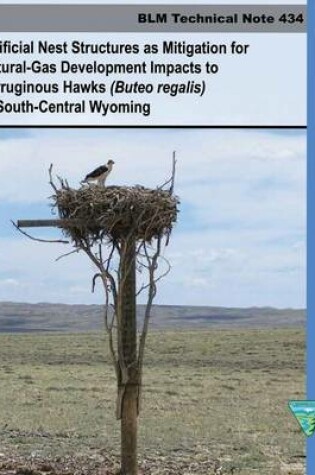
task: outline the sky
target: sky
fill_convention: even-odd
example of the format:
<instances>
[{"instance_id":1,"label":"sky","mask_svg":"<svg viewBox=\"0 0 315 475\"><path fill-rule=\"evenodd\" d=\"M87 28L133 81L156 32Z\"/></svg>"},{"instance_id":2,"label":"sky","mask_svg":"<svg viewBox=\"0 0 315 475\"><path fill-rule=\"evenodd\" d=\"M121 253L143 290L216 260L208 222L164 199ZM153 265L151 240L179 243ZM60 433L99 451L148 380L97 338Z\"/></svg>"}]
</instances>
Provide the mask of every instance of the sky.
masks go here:
<instances>
[{"instance_id":1,"label":"sky","mask_svg":"<svg viewBox=\"0 0 315 475\"><path fill-rule=\"evenodd\" d=\"M91 294L91 282L95 269L85 256L75 254L56 262L56 258L71 248L61 244L43 244L31 241L14 230L9 220L51 218L50 198L52 191L48 183L48 169L51 162L57 174L68 179L71 186L78 187L81 179L91 170L111 158L116 162L107 184L156 186L161 184L168 178L171 168L172 152L176 150L177 160L176 192L181 200L178 221L165 254L172 266L170 274L160 283L156 303L168 305L209 305L234 307L267 306L301 308L305 306L306 136L304 130L188 129L0 129L0 300L10 301L79 303L86 304L103 302L101 287ZM39 229L32 232L37 237L54 238L60 236L57 229Z\"/></svg>"}]
</instances>

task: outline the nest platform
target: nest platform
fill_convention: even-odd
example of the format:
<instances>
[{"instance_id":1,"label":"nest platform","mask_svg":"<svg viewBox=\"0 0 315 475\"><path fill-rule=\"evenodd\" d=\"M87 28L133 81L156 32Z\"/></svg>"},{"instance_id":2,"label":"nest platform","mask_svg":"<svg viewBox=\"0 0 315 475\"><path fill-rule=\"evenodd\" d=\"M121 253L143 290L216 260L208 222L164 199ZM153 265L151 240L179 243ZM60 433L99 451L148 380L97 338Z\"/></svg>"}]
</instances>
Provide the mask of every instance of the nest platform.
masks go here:
<instances>
[{"instance_id":1,"label":"nest platform","mask_svg":"<svg viewBox=\"0 0 315 475\"><path fill-rule=\"evenodd\" d=\"M94 185L92 186L84 186L78 189L63 187L57 191L53 198L53 207L57 209L60 218L63 222L62 227L64 233L76 242L83 239L96 242L101 239L119 240L131 235L137 240L143 240L150 243L153 239L170 233L177 218L179 199L169 192L158 188L152 189L139 186L128 187L122 186L115 186L103 187Z\"/></svg>"}]
</instances>

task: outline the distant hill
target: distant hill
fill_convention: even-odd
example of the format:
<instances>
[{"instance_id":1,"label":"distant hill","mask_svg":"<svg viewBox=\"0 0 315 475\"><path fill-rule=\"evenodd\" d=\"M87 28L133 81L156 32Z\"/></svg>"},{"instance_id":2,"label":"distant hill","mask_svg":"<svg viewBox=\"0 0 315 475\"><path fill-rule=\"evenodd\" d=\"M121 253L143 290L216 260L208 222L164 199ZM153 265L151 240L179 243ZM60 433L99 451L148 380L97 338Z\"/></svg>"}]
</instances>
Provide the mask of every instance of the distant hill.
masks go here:
<instances>
[{"instance_id":1,"label":"distant hill","mask_svg":"<svg viewBox=\"0 0 315 475\"><path fill-rule=\"evenodd\" d=\"M194 306L169 306L155 305L152 310L151 329L172 329L227 328L231 329L235 328L298 327L305 326L306 320L306 313L304 309L277 309L270 307L233 308ZM95 331L103 329L103 311L101 305L75 305L40 303L36 304L7 302L0 302L0 332L39 332L43 331L64 332L76 332ZM144 307L139 305L138 310L139 322L141 323L143 317Z\"/></svg>"}]
</instances>

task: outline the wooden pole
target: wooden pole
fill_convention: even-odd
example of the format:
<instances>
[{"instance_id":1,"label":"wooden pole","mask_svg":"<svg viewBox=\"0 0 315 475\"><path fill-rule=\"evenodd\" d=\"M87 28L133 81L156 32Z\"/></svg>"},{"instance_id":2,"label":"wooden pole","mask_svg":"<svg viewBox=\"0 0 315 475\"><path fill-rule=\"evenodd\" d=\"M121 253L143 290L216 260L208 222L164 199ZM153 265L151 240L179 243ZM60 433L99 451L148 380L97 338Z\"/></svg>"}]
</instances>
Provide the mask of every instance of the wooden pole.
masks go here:
<instances>
[{"instance_id":1,"label":"wooden pole","mask_svg":"<svg viewBox=\"0 0 315 475\"><path fill-rule=\"evenodd\" d=\"M17 227L22 228L43 227L62 227L63 225L70 226L79 226L80 222L74 219L42 219L38 219L36 220L18 220L17 223Z\"/></svg>"},{"instance_id":2,"label":"wooden pole","mask_svg":"<svg viewBox=\"0 0 315 475\"><path fill-rule=\"evenodd\" d=\"M126 369L127 375L127 381L123 389L123 395L121 403L121 475L137 475L138 471L137 454L137 435L138 401L138 386L139 380L138 376L137 353L137 335L136 312L136 263L135 242L134 238L129 237L122 242L121 251L120 298L121 337L122 355L124 361L122 363Z\"/></svg>"}]
</instances>

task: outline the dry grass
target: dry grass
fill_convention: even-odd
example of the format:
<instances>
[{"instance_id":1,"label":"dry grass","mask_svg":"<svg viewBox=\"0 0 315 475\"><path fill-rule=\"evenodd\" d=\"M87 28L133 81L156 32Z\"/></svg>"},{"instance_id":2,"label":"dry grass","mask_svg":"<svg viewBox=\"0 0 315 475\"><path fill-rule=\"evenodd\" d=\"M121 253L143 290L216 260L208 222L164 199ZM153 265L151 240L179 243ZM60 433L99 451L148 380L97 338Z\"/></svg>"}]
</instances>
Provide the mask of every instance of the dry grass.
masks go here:
<instances>
[{"instance_id":1,"label":"dry grass","mask_svg":"<svg viewBox=\"0 0 315 475\"><path fill-rule=\"evenodd\" d=\"M304 335L302 330L283 330L234 330L178 332L154 332L149 336L146 360L143 411L140 418L139 455L141 462L150 466L154 474L213 474L215 459L222 463L222 475L240 475L257 474L261 475L304 474L304 437L287 408L287 400L304 398ZM116 384L103 335L94 333L75 335L0 335L1 380L0 399L0 421L1 451L5 454L34 455L45 458L74 455L85 458L107 456L116 461L119 455L119 427L114 417Z\"/></svg>"}]
</instances>

